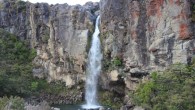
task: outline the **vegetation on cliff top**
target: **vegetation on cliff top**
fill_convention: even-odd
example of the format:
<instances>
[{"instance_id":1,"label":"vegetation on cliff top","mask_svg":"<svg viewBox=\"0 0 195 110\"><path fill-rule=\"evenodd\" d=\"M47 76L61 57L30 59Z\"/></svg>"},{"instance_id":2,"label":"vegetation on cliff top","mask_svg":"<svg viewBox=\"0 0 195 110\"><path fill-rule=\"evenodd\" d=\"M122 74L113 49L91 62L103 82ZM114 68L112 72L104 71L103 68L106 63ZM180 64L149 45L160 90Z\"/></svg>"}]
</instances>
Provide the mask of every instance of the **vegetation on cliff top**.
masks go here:
<instances>
[{"instance_id":1,"label":"vegetation on cliff top","mask_svg":"<svg viewBox=\"0 0 195 110\"><path fill-rule=\"evenodd\" d=\"M195 108L195 99L194 101L195 93L195 66L189 66L181 64L178 64L174 65L165 71L161 74L157 73L156 72L151 75L152 79L149 81L145 83L140 85L140 86L137 90L132 97L133 97L135 103L144 107L148 110L194 110Z\"/></svg>"},{"instance_id":2,"label":"vegetation on cliff top","mask_svg":"<svg viewBox=\"0 0 195 110\"><path fill-rule=\"evenodd\" d=\"M26 7L27 3L26 5L27 2L20 0L3 0L3 2L0 2L0 9L15 10L18 12L16 13L25 13L26 11ZM4 3L9 3L7 5Z\"/></svg>"}]
</instances>

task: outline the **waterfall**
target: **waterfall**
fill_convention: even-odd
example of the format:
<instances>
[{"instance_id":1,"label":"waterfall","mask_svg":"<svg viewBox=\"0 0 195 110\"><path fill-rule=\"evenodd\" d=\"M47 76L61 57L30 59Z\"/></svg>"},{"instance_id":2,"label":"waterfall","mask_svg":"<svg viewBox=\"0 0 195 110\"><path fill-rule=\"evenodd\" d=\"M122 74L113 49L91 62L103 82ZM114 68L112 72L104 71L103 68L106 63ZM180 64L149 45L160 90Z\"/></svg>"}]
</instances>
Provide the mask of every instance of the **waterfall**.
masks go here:
<instances>
[{"instance_id":1,"label":"waterfall","mask_svg":"<svg viewBox=\"0 0 195 110\"><path fill-rule=\"evenodd\" d=\"M93 34L93 36L90 50L88 56L88 63L87 68L86 87L85 96L86 104L82 106L84 107L82 108L89 109L93 109L98 108L100 107L97 101L97 83L98 77L100 73L101 69L101 62L102 58L101 47L100 47L101 45L99 37L99 34L100 32L98 27L99 23L100 16L98 16L96 20L95 31Z\"/></svg>"}]
</instances>

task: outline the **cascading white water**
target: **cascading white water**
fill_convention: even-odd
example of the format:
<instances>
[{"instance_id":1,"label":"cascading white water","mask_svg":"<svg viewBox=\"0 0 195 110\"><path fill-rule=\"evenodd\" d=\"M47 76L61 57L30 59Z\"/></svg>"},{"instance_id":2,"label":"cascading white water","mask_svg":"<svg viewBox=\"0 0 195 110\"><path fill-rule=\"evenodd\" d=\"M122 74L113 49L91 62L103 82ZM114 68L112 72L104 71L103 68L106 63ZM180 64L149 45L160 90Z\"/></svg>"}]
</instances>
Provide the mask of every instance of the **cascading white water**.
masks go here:
<instances>
[{"instance_id":1,"label":"cascading white water","mask_svg":"<svg viewBox=\"0 0 195 110\"><path fill-rule=\"evenodd\" d=\"M100 107L97 101L97 83L98 77L100 73L101 69L101 62L102 58L101 47L100 47L101 45L99 37L99 34L100 32L98 27L99 23L100 16L98 16L96 20L95 31L93 35L91 47L88 56L88 62L87 69L86 86L85 96L86 104L82 106L84 107L82 108L87 109L93 109L98 108Z\"/></svg>"}]
</instances>

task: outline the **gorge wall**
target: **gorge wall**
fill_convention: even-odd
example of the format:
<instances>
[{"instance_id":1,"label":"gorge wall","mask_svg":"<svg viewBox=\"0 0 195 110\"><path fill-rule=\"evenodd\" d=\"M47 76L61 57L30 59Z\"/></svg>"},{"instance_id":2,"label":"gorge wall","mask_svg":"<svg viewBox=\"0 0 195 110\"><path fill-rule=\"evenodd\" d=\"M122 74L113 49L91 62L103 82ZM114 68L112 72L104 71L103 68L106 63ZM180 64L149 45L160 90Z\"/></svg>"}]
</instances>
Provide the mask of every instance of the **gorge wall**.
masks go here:
<instances>
[{"instance_id":1,"label":"gorge wall","mask_svg":"<svg viewBox=\"0 0 195 110\"><path fill-rule=\"evenodd\" d=\"M70 86L77 84L81 81L85 80L85 74L84 74L87 55L88 49L90 46L90 38L94 28L94 21L96 18L95 12L99 9L99 3L93 3L89 2L82 6L78 5L72 6L67 5L69 4L63 4L49 5L46 3L41 3L33 4L29 2L26 2L14 0L1 0L0 19L0 27L8 31L13 34L17 35L21 39L28 43L33 48L37 50L37 56L34 60L34 64L37 66L33 70L33 75L40 77L47 77L49 81L57 80L61 80L66 82L66 86L72 87Z\"/></svg>"},{"instance_id":2,"label":"gorge wall","mask_svg":"<svg viewBox=\"0 0 195 110\"><path fill-rule=\"evenodd\" d=\"M41 3L33 4L29 2L25 2L14 0L2 0L0 7L0 27L11 33L17 35L20 39L24 41L37 51L37 56L34 60L35 67L33 70L33 74L38 77L46 77L50 81L61 80L66 82L66 86L70 87L84 81L85 77L87 54L90 47L91 36L94 30L94 21L99 13L101 17L101 22L100 27L101 33L100 35L102 44L103 58L103 69L101 74L100 83L101 87L108 90L114 91L123 96L128 97L127 91L135 90L138 83L148 79L147 75L153 71L160 71L165 69L172 64L179 63L183 63L190 64L192 60L195 51L194 28L193 7L195 3L193 0L101 0L100 3L87 2L84 6L79 5L71 6L67 4L63 4L49 5L45 3Z\"/></svg>"},{"instance_id":3,"label":"gorge wall","mask_svg":"<svg viewBox=\"0 0 195 110\"><path fill-rule=\"evenodd\" d=\"M192 22L192 7L194 3L190 0L101 0L100 4L101 22L101 36L103 48L104 58L104 67L107 72L108 79L116 81L119 75L125 78L124 79L126 86L129 90L135 90L136 86L135 84L139 82L138 78L144 79L144 75L145 76L153 71L159 71L163 70L168 67L172 64L179 63L183 63L188 64L192 61L192 57L194 54L194 49L195 44L194 35L194 22ZM112 64L117 61L123 63L113 67Z\"/></svg>"}]
</instances>

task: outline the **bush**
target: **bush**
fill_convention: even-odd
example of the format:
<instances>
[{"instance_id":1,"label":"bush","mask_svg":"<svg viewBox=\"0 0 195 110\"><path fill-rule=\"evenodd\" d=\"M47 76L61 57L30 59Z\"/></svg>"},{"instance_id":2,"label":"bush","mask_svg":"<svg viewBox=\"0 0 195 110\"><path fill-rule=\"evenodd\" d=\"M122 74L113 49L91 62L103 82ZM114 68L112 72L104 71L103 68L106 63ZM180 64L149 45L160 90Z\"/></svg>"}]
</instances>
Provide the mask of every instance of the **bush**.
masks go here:
<instances>
[{"instance_id":1,"label":"bush","mask_svg":"<svg viewBox=\"0 0 195 110\"><path fill-rule=\"evenodd\" d=\"M29 89L30 82L32 79L33 78L31 72L32 74L32 67L33 69L32 61L36 55L36 51L29 49L28 45L25 45L24 42L19 41L16 36L7 32L1 29L0 30L0 91L0 96L2 96L5 94L9 95L24 94L28 93Z\"/></svg>"},{"instance_id":2,"label":"bush","mask_svg":"<svg viewBox=\"0 0 195 110\"><path fill-rule=\"evenodd\" d=\"M122 59L118 58L120 57L116 57L112 59L104 59L103 62L103 70L106 71L110 71L117 68L122 66Z\"/></svg>"},{"instance_id":3,"label":"bush","mask_svg":"<svg viewBox=\"0 0 195 110\"><path fill-rule=\"evenodd\" d=\"M152 76L152 80L140 85L138 89L137 89L132 97L133 97L135 103L144 107L148 109L149 110L194 110L195 108L195 102L194 98L195 94L195 67L191 66L188 66L180 64L177 64L172 66L161 74L154 73L150 76Z\"/></svg>"},{"instance_id":4,"label":"bush","mask_svg":"<svg viewBox=\"0 0 195 110\"><path fill-rule=\"evenodd\" d=\"M19 13L22 12L26 12L26 2L22 1L23 0L18 0L15 5L17 5L14 7L17 7Z\"/></svg>"},{"instance_id":5,"label":"bush","mask_svg":"<svg viewBox=\"0 0 195 110\"><path fill-rule=\"evenodd\" d=\"M116 67L117 66L121 66L122 64L122 62L120 58L117 57L112 60L112 65Z\"/></svg>"},{"instance_id":6,"label":"bush","mask_svg":"<svg viewBox=\"0 0 195 110\"><path fill-rule=\"evenodd\" d=\"M32 82L31 85L31 89L32 91L36 91L38 88L38 82Z\"/></svg>"},{"instance_id":7,"label":"bush","mask_svg":"<svg viewBox=\"0 0 195 110\"><path fill-rule=\"evenodd\" d=\"M34 95L36 96L42 93L48 94L46 93L58 94L62 92L66 91L65 85L60 82L54 83L50 83L52 84L47 83L46 79L38 79L33 77L32 72L33 67L32 60L35 58L36 54L36 50L34 49L30 49L25 43L18 40L17 37L4 31L5 30L0 29L0 97L1 97L5 95L9 96L11 95L24 97Z\"/></svg>"},{"instance_id":8,"label":"bush","mask_svg":"<svg viewBox=\"0 0 195 110\"><path fill-rule=\"evenodd\" d=\"M113 92L105 91L101 91L99 94L99 100L102 106L103 105L108 107L112 107L112 109L117 110L119 110L122 105L123 105L122 100L115 101L114 98L115 97L116 97L114 93Z\"/></svg>"},{"instance_id":9,"label":"bush","mask_svg":"<svg viewBox=\"0 0 195 110\"><path fill-rule=\"evenodd\" d=\"M5 97L0 98L0 110L8 110L6 109L13 110L24 110L24 100L22 98L18 97L11 97L13 96L9 97L11 98Z\"/></svg>"},{"instance_id":10,"label":"bush","mask_svg":"<svg viewBox=\"0 0 195 110\"><path fill-rule=\"evenodd\" d=\"M48 43L49 37L49 35L43 35L42 38L42 42L44 43Z\"/></svg>"}]
</instances>

